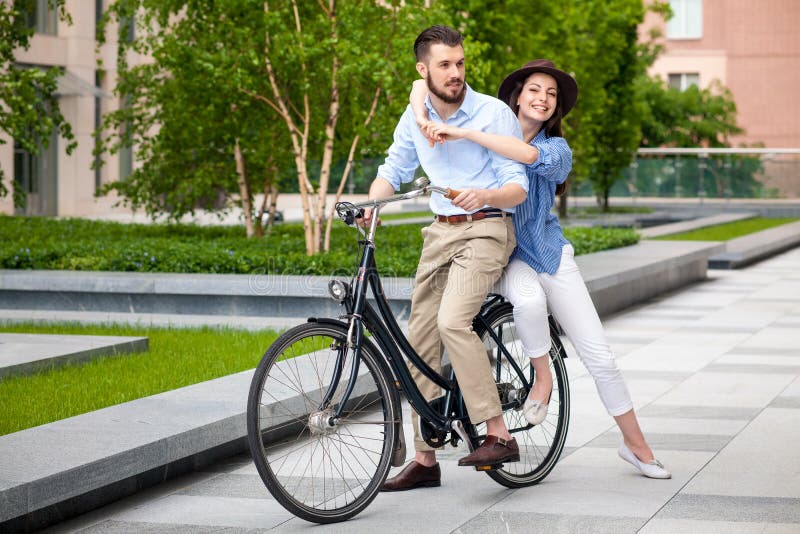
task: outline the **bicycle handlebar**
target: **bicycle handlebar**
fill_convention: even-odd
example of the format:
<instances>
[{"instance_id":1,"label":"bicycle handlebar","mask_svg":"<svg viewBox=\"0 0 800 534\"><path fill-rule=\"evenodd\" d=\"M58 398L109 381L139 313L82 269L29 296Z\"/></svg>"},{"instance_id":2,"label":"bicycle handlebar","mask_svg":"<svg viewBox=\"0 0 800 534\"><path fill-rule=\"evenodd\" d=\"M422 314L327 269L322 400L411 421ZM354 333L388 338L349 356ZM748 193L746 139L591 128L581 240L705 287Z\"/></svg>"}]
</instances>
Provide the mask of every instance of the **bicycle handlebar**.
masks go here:
<instances>
[{"instance_id":1,"label":"bicycle handlebar","mask_svg":"<svg viewBox=\"0 0 800 534\"><path fill-rule=\"evenodd\" d=\"M415 184L419 188L400 195L379 199L374 199L358 203L338 202L335 206L337 213L342 221L349 225L353 224L356 218L361 218L363 215L363 208L367 208L378 209L384 205L398 201L412 199L433 192L441 194L447 199L452 200L456 198L461 192L461 191L445 187L431 185L427 178L422 177L415 180Z\"/></svg>"}]
</instances>

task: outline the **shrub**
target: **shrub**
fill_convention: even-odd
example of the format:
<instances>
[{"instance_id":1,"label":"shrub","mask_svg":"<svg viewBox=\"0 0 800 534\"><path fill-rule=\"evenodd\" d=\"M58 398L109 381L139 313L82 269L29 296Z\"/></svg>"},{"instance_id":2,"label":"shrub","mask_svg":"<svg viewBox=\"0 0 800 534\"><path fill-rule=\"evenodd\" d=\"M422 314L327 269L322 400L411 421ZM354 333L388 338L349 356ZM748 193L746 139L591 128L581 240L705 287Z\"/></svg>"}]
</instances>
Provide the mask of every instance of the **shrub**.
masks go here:
<instances>
[{"instance_id":1,"label":"shrub","mask_svg":"<svg viewBox=\"0 0 800 534\"><path fill-rule=\"evenodd\" d=\"M182 224L129 224L81 219L59 219L0 216L0 268L144 272L298 274L316 275L351 274L355 265L359 234L353 229L336 222L332 235L332 249L329 253L306 257L302 225L296 224L281 224L263 239L246 239L243 228L232 226L201 226ZM377 260L383 275L405 277L414 276L422 242L420 223L382 227L378 237ZM635 231L626 229L568 228L564 231L579 254L633 244L639 239Z\"/></svg>"}]
</instances>

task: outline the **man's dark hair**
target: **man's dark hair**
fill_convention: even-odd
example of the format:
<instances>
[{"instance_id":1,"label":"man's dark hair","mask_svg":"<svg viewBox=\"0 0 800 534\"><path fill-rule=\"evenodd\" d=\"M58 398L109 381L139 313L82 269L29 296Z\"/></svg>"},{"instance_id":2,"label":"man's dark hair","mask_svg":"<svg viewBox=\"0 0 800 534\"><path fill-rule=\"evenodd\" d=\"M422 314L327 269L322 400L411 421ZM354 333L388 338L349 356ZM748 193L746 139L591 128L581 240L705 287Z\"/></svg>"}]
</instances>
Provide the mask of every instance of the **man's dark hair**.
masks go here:
<instances>
[{"instance_id":1,"label":"man's dark hair","mask_svg":"<svg viewBox=\"0 0 800 534\"><path fill-rule=\"evenodd\" d=\"M414 51L417 61L424 62L427 58L431 45L440 43L451 47L460 46L463 42L463 36L456 30L450 27L442 25L436 25L428 28L419 34L414 43Z\"/></svg>"}]
</instances>

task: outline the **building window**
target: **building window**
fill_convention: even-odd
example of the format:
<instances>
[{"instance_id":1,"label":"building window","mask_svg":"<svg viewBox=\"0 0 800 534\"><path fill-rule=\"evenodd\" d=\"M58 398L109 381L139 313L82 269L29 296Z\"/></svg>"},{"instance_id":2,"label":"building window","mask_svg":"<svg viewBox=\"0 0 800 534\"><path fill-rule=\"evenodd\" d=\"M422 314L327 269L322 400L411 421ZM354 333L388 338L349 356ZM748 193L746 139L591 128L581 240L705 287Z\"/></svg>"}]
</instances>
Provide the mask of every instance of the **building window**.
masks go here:
<instances>
[{"instance_id":1,"label":"building window","mask_svg":"<svg viewBox=\"0 0 800 534\"><path fill-rule=\"evenodd\" d=\"M692 85L699 86L699 73L672 73L668 75L668 83L669 87L683 91Z\"/></svg>"},{"instance_id":2,"label":"building window","mask_svg":"<svg viewBox=\"0 0 800 534\"><path fill-rule=\"evenodd\" d=\"M123 141L123 145L119 147L118 157L119 169L118 167L119 176L119 180L123 180L131 175L133 171L133 167L134 155L132 146L128 145L126 147L126 142L133 142L130 138L132 125L128 121L121 126L120 135ZM131 105L131 100L128 95L120 100L120 108L129 108Z\"/></svg>"},{"instance_id":3,"label":"building window","mask_svg":"<svg viewBox=\"0 0 800 534\"><path fill-rule=\"evenodd\" d=\"M57 35L58 17L57 9L50 4L49 0L28 0L26 1L18 1L16 5L25 15L28 28L32 28L36 33L48 35Z\"/></svg>"},{"instance_id":4,"label":"building window","mask_svg":"<svg viewBox=\"0 0 800 534\"><path fill-rule=\"evenodd\" d=\"M50 141L47 146L39 145L39 153L33 155L15 139L14 144L14 172L15 188L25 197L24 206L15 208L15 214L22 215L36 215L53 216L57 215L57 169L58 147L58 133L56 129L51 135Z\"/></svg>"},{"instance_id":5,"label":"building window","mask_svg":"<svg viewBox=\"0 0 800 534\"><path fill-rule=\"evenodd\" d=\"M674 16L667 22L667 37L670 39L698 39L702 38L703 19L702 17L703 9L703 4L702 0L670 0L670 6Z\"/></svg>"}]
</instances>

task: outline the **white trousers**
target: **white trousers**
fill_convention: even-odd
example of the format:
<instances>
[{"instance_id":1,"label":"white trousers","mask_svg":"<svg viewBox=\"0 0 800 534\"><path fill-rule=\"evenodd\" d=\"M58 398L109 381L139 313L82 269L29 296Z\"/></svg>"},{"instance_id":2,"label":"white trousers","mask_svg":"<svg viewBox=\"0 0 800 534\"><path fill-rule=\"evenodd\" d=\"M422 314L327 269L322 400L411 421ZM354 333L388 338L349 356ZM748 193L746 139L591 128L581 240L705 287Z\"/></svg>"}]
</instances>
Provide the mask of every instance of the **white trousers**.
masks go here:
<instances>
[{"instance_id":1,"label":"white trousers","mask_svg":"<svg viewBox=\"0 0 800 534\"><path fill-rule=\"evenodd\" d=\"M502 295L514 305L514 316L517 329L525 354L534 359L547 354L551 346L548 322L548 304L551 312L576 350L579 357L593 378L601 400L610 415L617 416L626 413L634 407L623 377L617 366L598 315L574 258L574 248L570 245L564 245L559 270L554 274L538 273L522 260L516 259L509 263L493 291Z\"/></svg>"}]
</instances>

